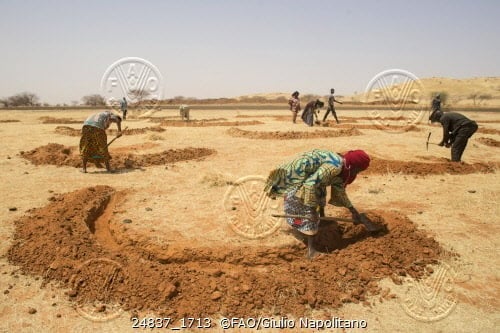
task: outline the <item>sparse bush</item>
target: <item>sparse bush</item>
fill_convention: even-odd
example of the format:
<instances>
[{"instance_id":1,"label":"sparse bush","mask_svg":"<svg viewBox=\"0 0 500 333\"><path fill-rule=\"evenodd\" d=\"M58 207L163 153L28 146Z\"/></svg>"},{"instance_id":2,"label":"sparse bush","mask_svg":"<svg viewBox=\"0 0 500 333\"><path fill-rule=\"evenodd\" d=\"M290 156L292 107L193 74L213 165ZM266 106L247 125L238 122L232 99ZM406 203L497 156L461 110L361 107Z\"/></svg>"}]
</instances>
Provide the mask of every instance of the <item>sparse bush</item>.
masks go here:
<instances>
[{"instance_id":1,"label":"sparse bush","mask_svg":"<svg viewBox=\"0 0 500 333\"><path fill-rule=\"evenodd\" d=\"M82 100L83 104L89 106L95 106L93 107L100 106L105 106L106 104L106 100L102 95L96 94L91 94L93 95L88 95L83 97Z\"/></svg>"},{"instance_id":2,"label":"sparse bush","mask_svg":"<svg viewBox=\"0 0 500 333\"><path fill-rule=\"evenodd\" d=\"M0 103L5 107L9 107L30 106L36 106L40 104L38 104L39 98L36 94L28 92L23 92L0 100Z\"/></svg>"},{"instance_id":3,"label":"sparse bush","mask_svg":"<svg viewBox=\"0 0 500 333\"><path fill-rule=\"evenodd\" d=\"M468 96L469 99L472 99L473 103L474 106L479 105L486 100L492 99L493 98L491 94L480 94L479 92L475 92L469 95Z\"/></svg>"}]
</instances>

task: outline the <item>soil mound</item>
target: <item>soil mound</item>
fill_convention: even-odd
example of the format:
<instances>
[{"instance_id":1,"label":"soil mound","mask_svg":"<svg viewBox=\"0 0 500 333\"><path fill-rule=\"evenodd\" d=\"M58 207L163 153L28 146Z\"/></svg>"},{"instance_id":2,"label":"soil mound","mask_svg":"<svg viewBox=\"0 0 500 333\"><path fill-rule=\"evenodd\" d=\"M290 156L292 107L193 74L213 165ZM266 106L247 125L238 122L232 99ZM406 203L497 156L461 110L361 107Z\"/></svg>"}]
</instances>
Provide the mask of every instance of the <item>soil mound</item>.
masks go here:
<instances>
[{"instance_id":1,"label":"soil mound","mask_svg":"<svg viewBox=\"0 0 500 333\"><path fill-rule=\"evenodd\" d=\"M0 123L7 123L20 122L20 120L14 119L7 119L5 120L0 120Z\"/></svg>"},{"instance_id":2,"label":"soil mound","mask_svg":"<svg viewBox=\"0 0 500 333\"><path fill-rule=\"evenodd\" d=\"M486 163L474 163L470 164L453 162L449 161L450 160L431 163L412 161L402 161L381 159L374 157L371 160L369 168L362 173L365 174L378 174L399 173L409 175L423 176L441 174L460 174L483 173L493 173L500 167L499 163L490 162Z\"/></svg>"},{"instance_id":3,"label":"soil mound","mask_svg":"<svg viewBox=\"0 0 500 333\"><path fill-rule=\"evenodd\" d=\"M242 130L238 128L230 128L227 132L230 136L247 138L254 139L275 139L279 140L296 139L326 138L331 137L354 136L363 134L357 129L352 127L344 129L336 130L318 130L314 132L286 131L287 132L277 131L272 132L254 131L250 131Z\"/></svg>"},{"instance_id":4,"label":"soil mound","mask_svg":"<svg viewBox=\"0 0 500 333\"><path fill-rule=\"evenodd\" d=\"M153 117L149 118L150 123L151 122L156 122L160 123L167 120L171 120L177 122L185 122L179 117L181 116L166 116L164 117ZM212 118L208 119L193 119L190 121L207 122L218 122L225 121L228 119L226 118Z\"/></svg>"},{"instance_id":5,"label":"soil mound","mask_svg":"<svg viewBox=\"0 0 500 333\"><path fill-rule=\"evenodd\" d=\"M477 133L488 134L500 134L500 130L496 129L490 128L479 127L477 131Z\"/></svg>"},{"instance_id":6,"label":"soil mound","mask_svg":"<svg viewBox=\"0 0 500 333\"><path fill-rule=\"evenodd\" d=\"M348 121L357 120L367 120L374 121L372 120L382 119L381 117L375 117L377 116L372 117L368 116L354 117L344 116L340 119L350 120ZM401 116L388 116L383 118L383 120L393 121L404 120L405 118Z\"/></svg>"},{"instance_id":7,"label":"soil mound","mask_svg":"<svg viewBox=\"0 0 500 333\"><path fill-rule=\"evenodd\" d=\"M54 131L55 133L68 136L81 136L81 129L76 129L71 127L65 126L57 126Z\"/></svg>"},{"instance_id":8,"label":"soil mound","mask_svg":"<svg viewBox=\"0 0 500 333\"><path fill-rule=\"evenodd\" d=\"M219 121L193 120L189 121L175 120L165 120L160 123L161 126L182 127L195 127L230 126L258 125L265 123L258 121Z\"/></svg>"},{"instance_id":9,"label":"soil mound","mask_svg":"<svg viewBox=\"0 0 500 333\"><path fill-rule=\"evenodd\" d=\"M412 221L399 213L375 211L367 213L374 223L383 224L387 232L369 237L363 227L345 224L330 224L322 227L321 236L316 240L318 249L329 252L311 261L305 258L306 246L299 241L288 247L232 247L225 245L216 247L170 248L163 250L145 241L130 239L125 225L112 219L120 193L107 186L95 186L54 197L47 206L32 210L15 222L14 242L8 252L8 259L25 273L40 276L47 282L51 281L69 290L68 297L79 306L86 304L102 304L94 311L106 314L111 308L108 304L115 304L125 310L175 318L186 317L214 317L218 315L245 317L257 315L292 315L297 317L311 314L311 309L335 308L349 302L371 304L367 296L391 297L388 289L382 290L377 281L385 277L391 277L395 283L401 284L403 276L422 277L432 270L426 265L436 263L438 258L446 254L435 240L417 228Z\"/></svg>"},{"instance_id":10,"label":"soil mound","mask_svg":"<svg viewBox=\"0 0 500 333\"><path fill-rule=\"evenodd\" d=\"M157 165L162 165L186 160L199 159L215 153L214 149L200 148L170 149L159 153L143 154L136 154L130 153L137 150L136 145L129 147L121 147L114 152L111 148L110 153L112 157L110 163L111 167L115 169L131 169ZM81 159L78 148L66 146L59 144L51 143L26 152L21 152L20 155L36 165L52 165L61 166L82 167Z\"/></svg>"},{"instance_id":11,"label":"soil mound","mask_svg":"<svg viewBox=\"0 0 500 333\"><path fill-rule=\"evenodd\" d=\"M236 118L267 118L271 117L275 118L278 117L282 117L280 116L269 114L264 114L260 115L256 114L257 115L236 115ZM288 118L290 119L290 115Z\"/></svg>"},{"instance_id":12,"label":"soil mound","mask_svg":"<svg viewBox=\"0 0 500 333\"><path fill-rule=\"evenodd\" d=\"M81 120L77 120L69 118L56 118L48 116L44 116L37 118L44 124L83 124L83 121Z\"/></svg>"},{"instance_id":13,"label":"soil mound","mask_svg":"<svg viewBox=\"0 0 500 333\"><path fill-rule=\"evenodd\" d=\"M363 116L359 117L355 117L345 116L339 115L338 110L337 111L337 118L338 116L340 122L343 123L352 123L357 122L361 120L368 120L372 121L381 118ZM277 115L279 116L274 116L275 120L284 121L290 121L291 119L291 115ZM401 117L384 117L383 120L390 121L395 121L402 120L405 118ZM323 116L325 111L320 113L320 118L321 120ZM330 114L328 117L332 119L335 118ZM333 120L329 120L329 122L333 122Z\"/></svg>"},{"instance_id":14,"label":"soil mound","mask_svg":"<svg viewBox=\"0 0 500 333\"><path fill-rule=\"evenodd\" d=\"M357 129L369 129L380 130L401 131L407 132L410 131L422 131L423 129L418 127L415 125L402 126L398 125L394 125L360 124L351 125L347 124L342 124L344 123L338 124L333 121L321 122L321 126L325 127L342 128L351 128L353 127Z\"/></svg>"},{"instance_id":15,"label":"soil mound","mask_svg":"<svg viewBox=\"0 0 500 333\"><path fill-rule=\"evenodd\" d=\"M500 120L476 120L477 123L500 123Z\"/></svg>"},{"instance_id":16,"label":"soil mound","mask_svg":"<svg viewBox=\"0 0 500 333\"><path fill-rule=\"evenodd\" d=\"M494 147L500 147L500 141L496 140L492 138L482 137L481 137L476 140L482 143L482 144Z\"/></svg>"},{"instance_id":17,"label":"soil mound","mask_svg":"<svg viewBox=\"0 0 500 333\"><path fill-rule=\"evenodd\" d=\"M154 127L137 128L131 129L127 128L122 131L122 135L132 135L143 134L149 132L163 132L166 130L158 125ZM57 126L55 129L55 133L64 135L73 136L81 136L81 129L77 129L65 126ZM117 129L109 129L106 131L108 135L117 135Z\"/></svg>"},{"instance_id":18,"label":"soil mound","mask_svg":"<svg viewBox=\"0 0 500 333\"><path fill-rule=\"evenodd\" d=\"M160 126L153 126L155 127L135 128L132 129L128 128L123 130L122 133L124 135L132 135L143 134L149 132L163 132L167 130L165 129ZM110 135L115 135L118 133L117 129L108 129L106 132Z\"/></svg>"}]
</instances>

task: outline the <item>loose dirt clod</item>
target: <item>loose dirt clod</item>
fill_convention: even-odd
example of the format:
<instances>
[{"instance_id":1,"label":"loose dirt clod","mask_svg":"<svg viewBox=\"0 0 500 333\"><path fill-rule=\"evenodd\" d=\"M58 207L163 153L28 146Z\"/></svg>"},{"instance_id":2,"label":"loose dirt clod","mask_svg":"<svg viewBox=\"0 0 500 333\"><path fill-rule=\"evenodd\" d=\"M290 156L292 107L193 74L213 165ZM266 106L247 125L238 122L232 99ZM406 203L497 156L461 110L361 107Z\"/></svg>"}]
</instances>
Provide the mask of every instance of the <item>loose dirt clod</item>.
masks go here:
<instances>
[{"instance_id":1,"label":"loose dirt clod","mask_svg":"<svg viewBox=\"0 0 500 333\"><path fill-rule=\"evenodd\" d=\"M202 158L215 153L215 150L206 148L195 148L173 149L167 150L159 153L143 154L138 154L128 153L124 147L120 147L115 153L111 148L110 151L112 158L110 162L112 168L119 169L128 169L139 168L149 166L160 165L182 161ZM27 152L20 152L21 156L36 165L52 165L61 166L82 167L82 162L77 147L70 147L54 143L50 143ZM130 150L134 151L135 146L131 146Z\"/></svg>"},{"instance_id":2,"label":"loose dirt clod","mask_svg":"<svg viewBox=\"0 0 500 333\"><path fill-rule=\"evenodd\" d=\"M319 130L312 132L286 131L287 132L279 131L270 132L256 131L250 131L242 130L238 128L230 128L227 132L230 136L254 139L276 139L280 140L293 139L326 138L330 137L353 136L359 135L363 134L358 130L351 127L351 128L336 130Z\"/></svg>"},{"instance_id":3,"label":"loose dirt clod","mask_svg":"<svg viewBox=\"0 0 500 333\"><path fill-rule=\"evenodd\" d=\"M35 209L15 222L14 240L7 257L11 263L20 266L22 272L42 277L44 283L51 281L66 289L74 290L71 300L79 304L117 304L125 310L178 318L187 315L199 317L220 315L246 317L256 315L290 314L297 317L310 314L310 308L335 308L350 302L364 302L370 296L382 293L377 281L385 277L408 275L416 278L427 276L426 265L435 263L445 253L437 242L406 217L396 212L371 211L366 213L374 223L385 226L385 231L373 236L368 235L363 226L348 224L329 224L322 227L316 242L317 250L326 253L312 261L305 258L305 245L299 242L279 247L257 247L220 245L213 247L176 248L174 244L166 250L153 246L147 241L131 240L118 221L108 220L115 208L115 190L107 186L95 186L64 194L44 207Z\"/></svg>"}]
</instances>

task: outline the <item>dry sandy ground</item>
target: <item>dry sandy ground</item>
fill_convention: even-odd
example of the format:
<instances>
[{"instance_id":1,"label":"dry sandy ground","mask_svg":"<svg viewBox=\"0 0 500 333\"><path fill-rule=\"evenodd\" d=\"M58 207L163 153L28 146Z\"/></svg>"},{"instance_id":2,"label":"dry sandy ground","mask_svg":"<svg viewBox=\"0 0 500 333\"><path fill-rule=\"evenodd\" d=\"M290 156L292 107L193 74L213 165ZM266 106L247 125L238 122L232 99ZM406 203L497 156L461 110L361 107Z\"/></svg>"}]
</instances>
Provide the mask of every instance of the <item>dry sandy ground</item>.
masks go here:
<instances>
[{"instance_id":1,"label":"dry sandy ground","mask_svg":"<svg viewBox=\"0 0 500 333\"><path fill-rule=\"evenodd\" d=\"M116 319L110 306L89 319L82 307L68 296L68 288L59 287L61 281L46 281L43 274L26 273L30 263L15 267L9 260L9 248L24 241L15 238L16 222L29 215L28 209L47 207L57 195L98 185L107 185L122 193L113 203L113 211L107 212L105 223L126 235L101 235L98 243L108 237L134 239L140 244L161 249L174 248L174 256L187 249L214 249L218 250L292 248L291 256L305 253L305 247L288 233L283 220L269 237L250 239L235 232L231 226L224 200L233 183L245 176L266 176L273 167L299 153L314 148L330 149L340 152L352 149L363 149L379 159L443 164L450 150L436 146L425 147L427 133L432 132L431 141L439 142L441 127L419 124L420 130L395 133L378 129L362 128L359 135L280 140L230 136L229 126L210 126L210 118L222 118L244 131L276 132L299 131L311 133L334 130L335 127L309 127L269 115L288 115L287 111L192 111L193 119L205 119L204 126L164 126L165 131L138 131L133 135L125 135L110 146L110 154L117 156L121 153L154 154L172 149L211 148L217 152L199 159L128 168L126 160L121 160L117 174L108 174L90 164L88 174L82 174L75 166L34 165L19 154L53 143L71 147L77 147L79 138L55 130L60 124L42 123L41 117L66 118L68 127L79 129L71 120L83 120L89 111L53 112L0 112L1 165L0 254L0 332L123 332L134 331L130 318L137 309L119 309ZM387 219L391 213L408 217L420 231L436 240L445 251L456 255L439 255L430 276L415 280L408 275L402 279L370 277L383 291L367 296L364 302L352 301L331 309L324 304L304 313L309 318L337 317L367 321L368 328L351 331L388 332L495 332L500 326L500 284L498 250L500 243L498 223L500 186L498 171L498 147L483 144L500 140L500 116L493 113L469 113L489 134L475 133L462 159L468 164L494 162L495 172L458 174L407 174L389 169L384 173L363 173L348 190L351 199L360 211L376 211ZM318 260L328 262L328 256L347 254L371 239L362 237L358 241L334 252L322 254ZM159 122L138 118L124 122L131 130L158 126ZM372 124L364 111L338 114L342 122L346 116L360 119L352 124ZM343 274L365 264L359 256L343 270L336 267ZM176 111L160 111L153 116L173 120ZM327 216L345 214L344 209L327 207ZM139 316L158 316L156 310L147 308L139 312ZM217 297L218 288L214 286L210 301L224 303L224 298ZM219 306L219 312L211 315L213 323L226 313ZM261 262L259 268L267 275L274 271ZM46 243L44 249L60 250L56 244ZM291 313L274 313L278 317L296 318ZM419 308L429 320L416 319ZM411 310L404 306L413 300L419 303ZM267 313L252 311L246 317ZM258 119L262 124L241 123ZM28 235L33 240L42 229ZM193 268L185 261L186 272ZM420 295L416 291L419 286L424 288ZM399 255L411 257L410 251ZM303 307L313 304L308 299ZM66 213L58 210L54 216ZM148 262L139 256L138 262ZM219 267L225 267L223 258ZM149 268L144 266L145 277Z\"/></svg>"}]
</instances>

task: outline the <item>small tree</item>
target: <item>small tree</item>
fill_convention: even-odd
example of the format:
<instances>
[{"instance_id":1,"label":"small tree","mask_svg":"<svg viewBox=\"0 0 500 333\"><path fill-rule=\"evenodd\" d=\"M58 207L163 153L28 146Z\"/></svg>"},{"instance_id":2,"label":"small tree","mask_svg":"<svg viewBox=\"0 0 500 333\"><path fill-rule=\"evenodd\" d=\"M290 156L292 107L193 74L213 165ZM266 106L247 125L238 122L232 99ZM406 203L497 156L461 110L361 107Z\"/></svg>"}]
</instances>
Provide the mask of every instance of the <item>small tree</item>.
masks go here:
<instances>
[{"instance_id":1,"label":"small tree","mask_svg":"<svg viewBox=\"0 0 500 333\"><path fill-rule=\"evenodd\" d=\"M34 106L38 105L39 98L36 94L28 92L23 92L11 96L4 99L0 100L0 103L7 107L30 106Z\"/></svg>"},{"instance_id":2,"label":"small tree","mask_svg":"<svg viewBox=\"0 0 500 333\"><path fill-rule=\"evenodd\" d=\"M476 105L478 106L483 102L486 100L492 99L492 95L490 94L482 94L478 92L474 92L468 96L468 98L473 100L473 105L476 106Z\"/></svg>"},{"instance_id":3,"label":"small tree","mask_svg":"<svg viewBox=\"0 0 500 333\"><path fill-rule=\"evenodd\" d=\"M27 101L29 106L35 106L39 104L39 98L36 94L28 92L23 93L21 94L24 95Z\"/></svg>"},{"instance_id":4,"label":"small tree","mask_svg":"<svg viewBox=\"0 0 500 333\"><path fill-rule=\"evenodd\" d=\"M96 107L97 106L105 106L106 104L106 100L102 95L96 94L91 94L93 95L89 95L82 97L82 101L84 105Z\"/></svg>"}]
</instances>

